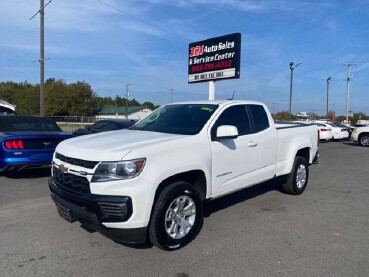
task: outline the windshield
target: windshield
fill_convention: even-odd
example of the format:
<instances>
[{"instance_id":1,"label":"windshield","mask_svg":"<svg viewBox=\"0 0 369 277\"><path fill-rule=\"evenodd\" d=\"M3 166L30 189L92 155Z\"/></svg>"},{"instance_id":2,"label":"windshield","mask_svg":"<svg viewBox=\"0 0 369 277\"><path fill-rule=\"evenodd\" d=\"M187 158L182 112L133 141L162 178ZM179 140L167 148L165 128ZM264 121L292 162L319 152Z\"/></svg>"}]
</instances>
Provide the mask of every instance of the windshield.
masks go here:
<instances>
[{"instance_id":1,"label":"windshield","mask_svg":"<svg viewBox=\"0 0 369 277\"><path fill-rule=\"evenodd\" d=\"M136 130L143 130L166 133L186 135L193 135L199 133L200 131L211 116L218 107L218 105L185 104L175 104L164 106L152 113L137 124L130 128Z\"/></svg>"}]
</instances>

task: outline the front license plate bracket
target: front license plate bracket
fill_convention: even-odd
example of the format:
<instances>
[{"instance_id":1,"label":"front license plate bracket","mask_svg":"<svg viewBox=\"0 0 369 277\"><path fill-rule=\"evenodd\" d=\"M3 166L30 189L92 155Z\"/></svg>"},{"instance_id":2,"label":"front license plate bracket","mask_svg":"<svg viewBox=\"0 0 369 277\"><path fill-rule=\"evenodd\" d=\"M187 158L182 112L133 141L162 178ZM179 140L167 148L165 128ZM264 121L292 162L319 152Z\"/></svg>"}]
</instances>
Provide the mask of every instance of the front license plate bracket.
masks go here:
<instances>
[{"instance_id":1,"label":"front license plate bracket","mask_svg":"<svg viewBox=\"0 0 369 277\"><path fill-rule=\"evenodd\" d=\"M75 222L76 220L73 216L71 210L68 208L58 203L56 203L57 210L60 216L67 221L71 223Z\"/></svg>"}]
</instances>

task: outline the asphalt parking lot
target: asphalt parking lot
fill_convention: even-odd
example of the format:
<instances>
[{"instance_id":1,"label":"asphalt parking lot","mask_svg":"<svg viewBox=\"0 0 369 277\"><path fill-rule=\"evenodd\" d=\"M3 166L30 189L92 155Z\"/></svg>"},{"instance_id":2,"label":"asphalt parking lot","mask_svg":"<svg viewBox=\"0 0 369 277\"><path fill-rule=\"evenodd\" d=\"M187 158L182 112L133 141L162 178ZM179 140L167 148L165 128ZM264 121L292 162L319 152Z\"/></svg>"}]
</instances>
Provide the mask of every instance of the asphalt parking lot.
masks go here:
<instances>
[{"instance_id":1,"label":"asphalt parking lot","mask_svg":"<svg viewBox=\"0 0 369 277\"><path fill-rule=\"evenodd\" d=\"M176 277L199 276L347 276L369 276L369 185L369 149L350 142L331 142L319 144L321 156L319 164L310 167L310 180L306 190L302 196L290 196L279 191L278 182L267 182L206 204L204 225L198 237L190 244L184 248L174 252L166 252L152 246L128 247L114 242L98 233L82 228L78 222L71 224L60 218L50 197L47 182L49 170L28 171L10 177L0 176L0 276L171 276Z\"/></svg>"}]
</instances>

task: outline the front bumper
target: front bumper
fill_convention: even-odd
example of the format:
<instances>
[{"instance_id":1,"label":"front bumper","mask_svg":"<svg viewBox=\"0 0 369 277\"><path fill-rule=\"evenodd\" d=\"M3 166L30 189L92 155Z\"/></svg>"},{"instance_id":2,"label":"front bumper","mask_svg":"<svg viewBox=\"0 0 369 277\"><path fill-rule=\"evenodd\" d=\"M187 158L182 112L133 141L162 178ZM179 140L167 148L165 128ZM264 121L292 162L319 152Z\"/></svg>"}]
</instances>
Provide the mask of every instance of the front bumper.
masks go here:
<instances>
[{"instance_id":1,"label":"front bumper","mask_svg":"<svg viewBox=\"0 0 369 277\"><path fill-rule=\"evenodd\" d=\"M110 196L89 194L85 195L76 195L63 190L56 185L53 181L53 177L50 177L48 182L51 193L51 197L56 204L64 207L69 210L73 220L77 220L86 225L108 237L116 241L123 243L145 243L147 238L147 227L127 229L109 228L102 223L113 222L123 222L128 220L132 214L132 202L130 197L124 196Z\"/></svg>"},{"instance_id":2,"label":"front bumper","mask_svg":"<svg viewBox=\"0 0 369 277\"><path fill-rule=\"evenodd\" d=\"M355 131L355 133L352 133L351 140L354 142L358 142L358 135Z\"/></svg>"}]
</instances>

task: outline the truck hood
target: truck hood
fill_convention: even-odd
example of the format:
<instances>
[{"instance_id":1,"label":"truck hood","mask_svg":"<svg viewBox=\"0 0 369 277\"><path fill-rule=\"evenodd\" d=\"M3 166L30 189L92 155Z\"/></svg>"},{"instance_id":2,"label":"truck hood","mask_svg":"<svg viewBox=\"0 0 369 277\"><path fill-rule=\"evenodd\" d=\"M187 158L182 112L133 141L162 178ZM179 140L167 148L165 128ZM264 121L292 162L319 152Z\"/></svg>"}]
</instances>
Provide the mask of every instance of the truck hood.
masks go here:
<instances>
[{"instance_id":1,"label":"truck hood","mask_svg":"<svg viewBox=\"0 0 369 277\"><path fill-rule=\"evenodd\" d=\"M72 138L62 142L56 147L56 152L68 157L82 159L82 160L99 161L115 161L123 159L127 154L133 150L136 150L143 147L150 146L155 147L154 145L158 143L165 142L182 138L187 136L182 135L170 134L154 132L123 129L125 130L112 131Z\"/></svg>"}]
</instances>

